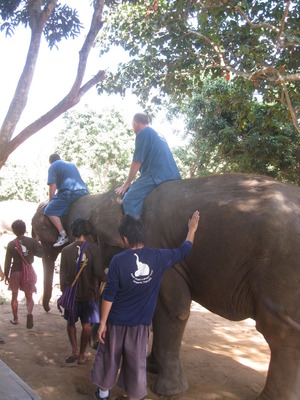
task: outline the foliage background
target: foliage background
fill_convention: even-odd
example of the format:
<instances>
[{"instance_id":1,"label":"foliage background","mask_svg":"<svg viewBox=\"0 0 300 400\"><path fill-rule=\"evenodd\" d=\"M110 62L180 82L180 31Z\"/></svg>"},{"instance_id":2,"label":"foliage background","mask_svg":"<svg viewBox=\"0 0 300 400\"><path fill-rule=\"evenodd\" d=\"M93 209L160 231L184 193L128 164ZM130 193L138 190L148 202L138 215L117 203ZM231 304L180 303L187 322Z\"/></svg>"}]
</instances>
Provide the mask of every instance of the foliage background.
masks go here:
<instances>
[{"instance_id":1,"label":"foliage background","mask_svg":"<svg viewBox=\"0 0 300 400\"><path fill-rule=\"evenodd\" d=\"M106 2L104 27L98 36L97 43L101 55L110 53L112 49L121 48L129 55L123 58L117 69L113 68L107 70L105 79L98 84L98 94L125 95L129 91L137 95L141 106L152 116L157 115L158 110L166 111L176 130L176 121L184 121L185 126L181 144L173 151L183 177L192 177L214 173L233 172L259 173L300 185L299 156L299 80L300 43L299 32L300 3L280 0L273 1L259 0L207 0L195 1L191 0L123 1ZM127 174L134 146L134 136L121 113L116 109L107 111L71 111L64 116L66 126L57 136L56 150L65 159L75 162L88 186L91 193L105 191L123 182ZM46 179L48 166L33 153L30 161L25 165L9 162L0 170L1 200L12 198L39 202L47 197ZM76 36L81 31L81 23L76 12L67 7L58 7L45 26L44 34L51 48L65 38ZM11 2L0 2L1 29L12 34L19 24L28 24L28 10L17 14L14 9L6 10ZM15 8L26 3L17 1L11 3ZM65 20L66 26L59 25Z\"/></svg>"},{"instance_id":2,"label":"foliage background","mask_svg":"<svg viewBox=\"0 0 300 400\"><path fill-rule=\"evenodd\" d=\"M64 160L74 162L79 168L83 178L88 187L90 193L104 192L124 182L126 179L134 148L134 135L131 127L127 125L124 118L118 110L114 109L101 112L89 111L82 113L72 111L65 114L66 128L61 131L57 137L57 141L56 150Z\"/></svg>"}]
</instances>

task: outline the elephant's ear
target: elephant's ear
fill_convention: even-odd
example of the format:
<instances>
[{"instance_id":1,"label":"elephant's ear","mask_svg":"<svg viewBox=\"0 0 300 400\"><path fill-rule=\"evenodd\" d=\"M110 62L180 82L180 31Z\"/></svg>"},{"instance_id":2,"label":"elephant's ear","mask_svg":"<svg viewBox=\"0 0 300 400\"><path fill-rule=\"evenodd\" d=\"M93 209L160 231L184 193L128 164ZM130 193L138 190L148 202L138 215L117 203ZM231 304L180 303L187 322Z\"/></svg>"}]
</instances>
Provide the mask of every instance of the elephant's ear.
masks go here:
<instances>
[{"instance_id":1,"label":"elephant's ear","mask_svg":"<svg viewBox=\"0 0 300 400\"><path fill-rule=\"evenodd\" d=\"M41 241L53 243L56 241L57 237L57 231L53 224L50 222L49 218L44 215L43 212L44 208L39 207L38 208L32 219L32 229L34 233L34 235L37 235Z\"/></svg>"},{"instance_id":2,"label":"elephant's ear","mask_svg":"<svg viewBox=\"0 0 300 400\"><path fill-rule=\"evenodd\" d=\"M122 199L115 194L114 190L112 190L100 197L97 204L92 208L89 220L90 223L97 235L99 241L111 246L115 246L119 247L124 248L124 244L118 232L118 227L121 219L123 215L122 206Z\"/></svg>"}]
</instances>

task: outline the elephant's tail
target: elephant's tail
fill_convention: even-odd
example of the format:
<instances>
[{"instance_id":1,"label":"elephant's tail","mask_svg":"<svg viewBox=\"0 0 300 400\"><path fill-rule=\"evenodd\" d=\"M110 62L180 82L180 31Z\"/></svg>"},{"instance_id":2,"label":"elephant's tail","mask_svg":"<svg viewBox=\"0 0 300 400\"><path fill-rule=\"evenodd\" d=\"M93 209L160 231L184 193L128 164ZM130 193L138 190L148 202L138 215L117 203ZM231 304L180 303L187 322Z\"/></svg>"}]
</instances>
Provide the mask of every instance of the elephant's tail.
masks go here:
<instances>
[{"instance_id":1,"label":"elephant's tail","mask_svg":"<svg viewBox=\"0 0 300 400\"><path fill-rule=\"evenodd\" d=\"M269 299L264 299L263 303L269 312L270 312L275 316L288 325L292 328L299 332L300 332L300 324L293 320L288 314L285 308L282 304L279 304L275 303Z\"/></svg>"}]
</instances>

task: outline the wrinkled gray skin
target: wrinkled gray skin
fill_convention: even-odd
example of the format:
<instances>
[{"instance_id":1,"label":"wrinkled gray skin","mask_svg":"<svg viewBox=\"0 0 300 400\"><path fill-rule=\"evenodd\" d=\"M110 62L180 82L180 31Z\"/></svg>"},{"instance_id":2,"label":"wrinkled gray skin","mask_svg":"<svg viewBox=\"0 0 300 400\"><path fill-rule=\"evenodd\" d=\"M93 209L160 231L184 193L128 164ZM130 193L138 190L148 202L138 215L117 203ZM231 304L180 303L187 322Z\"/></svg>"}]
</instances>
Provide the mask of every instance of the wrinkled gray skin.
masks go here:
<instances>
[{"instance_id":1,"label":"wrinkled gray skin","mask_svg":"<svg viewBox=\"0 0 300 400\"><path fill-rule=\"evenodd\" d=\"M191 300L196 301L211 311L231 320L240 320L251 317L256 321L256 328L265 338L271 350L271 357L266 384L260 396L259 400L295 400L300 398L300 333L275 316L265 307L264 302L269 300L277 304L283 304L293 321L300 321L300 191L298 187L283 184L261 176L233 175L222 175L189 180L166 182L149 194L144 204L142 219L145 226L148 246L171 248L179 245L186 236L188 219L195 210L199 210L201 217L192 252L188 259L165 273L160 290L153 322L153 349L148 361L148 367L158 373L153 389L158 394L168 396L186 391L188 386L179 358L182 337L190 311ZM121 215L121 205L112 190L107 195L89 196L81 199L71 207L68 217L69 222L76 215L88 217L96 232L99 242L115 246L122 245L116 231ZM51 280L45 287L44 304L45 310L51 296ZM49 263L45 268L54 269Z\"/></svg>"}]
</instances>

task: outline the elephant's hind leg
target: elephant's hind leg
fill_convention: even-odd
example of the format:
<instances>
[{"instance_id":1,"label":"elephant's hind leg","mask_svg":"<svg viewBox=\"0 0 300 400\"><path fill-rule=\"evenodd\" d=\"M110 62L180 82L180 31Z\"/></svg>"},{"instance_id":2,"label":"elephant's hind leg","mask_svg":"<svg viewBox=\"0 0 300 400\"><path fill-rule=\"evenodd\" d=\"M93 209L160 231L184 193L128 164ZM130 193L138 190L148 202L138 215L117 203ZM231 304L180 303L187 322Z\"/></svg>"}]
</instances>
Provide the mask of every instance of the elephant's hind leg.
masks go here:
<instances>
[{"instance_id":1,"label":"elephant's hind leg","mask_svg":"<svg viewBox=\"0 0 300 400\"><path fill-rule=\"evenodd\" d=\"M266 314L265 318L257 322L257 328L264 336L270 348L271 354L269 368L266 383L264 388L258 399L261 400L300 400L300 334L271 315Z\"/></svg>"}]
</instances>

